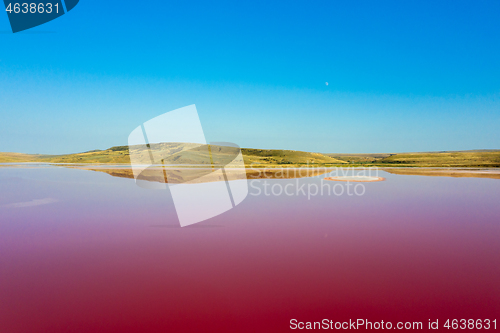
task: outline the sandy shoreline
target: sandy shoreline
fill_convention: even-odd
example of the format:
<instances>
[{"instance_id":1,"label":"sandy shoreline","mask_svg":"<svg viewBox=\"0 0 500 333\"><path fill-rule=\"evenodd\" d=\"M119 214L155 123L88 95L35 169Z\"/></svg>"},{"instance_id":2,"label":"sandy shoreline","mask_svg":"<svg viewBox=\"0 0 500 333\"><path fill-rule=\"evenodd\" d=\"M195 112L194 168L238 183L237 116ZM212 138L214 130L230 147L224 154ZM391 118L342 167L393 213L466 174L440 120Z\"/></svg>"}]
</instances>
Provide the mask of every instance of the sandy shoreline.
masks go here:
<instances>
[{"instance_id":1,"label":"sandy shoreline","mask_svg":"<svg viewBox=\"0 0 500 333\"><path fill-rule=\"evenodd\" d=\"M406 167L386 167L377 169L396 175L421 176L443 177L466 178L477 178L500 179L500 168L468 168ZM343 168L321 167L314 168L276 167L256 168L246 167L246 175L248 179L284 179L301 178L317 176L339 169L346 170L373 170L376 168L356 167L347 167ZM128 178L134 178L133 172L129 164L117 164L113 165L99 164L47 163L28 162L22 163L0 163L0 168L44 168L59 167L72 168L92 171L103 172L115 177ZM165 181L155 178L154 166L149 172L152 172L150 181ZM145 173L145 180L150 177ZM343 179L331 179L341 181ZM348 180L353 182L357 180ZM365 182L368 180L361 180Z\"/></svg>"},{"instance_id":2,"label":"sandy shoreline","mask_svg":"<svg viewBox=\"0 0 500 333\"><path fill-rule=\"evenodd\" d=\"M387 179L383 177L377 177L349 176L339 176L337 177L330 177L324 178L324 180L333 181L354 182L375 182L384 181Z\"/></svg>"},{"instance_id":3,"label":"sandy shoreline","mask_svg":"<svg viewBox=\"0 0 500 333\"><path fill-rule=\"evenodd\" d=\"M385 171L392 174L403 175L428 176L448 177L463 178L479 178L500 179L500 169L468 169L432 168L382 168L381 170Z\"/></svg>"}]
</instances>

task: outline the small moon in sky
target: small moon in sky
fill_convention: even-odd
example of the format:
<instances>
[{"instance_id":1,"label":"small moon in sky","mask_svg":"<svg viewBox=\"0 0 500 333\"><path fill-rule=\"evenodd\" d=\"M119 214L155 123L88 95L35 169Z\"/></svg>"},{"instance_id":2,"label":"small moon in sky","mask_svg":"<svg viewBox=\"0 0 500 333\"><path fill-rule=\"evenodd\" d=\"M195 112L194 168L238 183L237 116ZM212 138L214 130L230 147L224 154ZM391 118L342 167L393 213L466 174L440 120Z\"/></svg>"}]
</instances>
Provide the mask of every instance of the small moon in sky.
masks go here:
<instances>
[{"instance_id":1,"label":"small moon in sky","mask_svg":"<svg viewBox=\"0 0 500 333\"><path fill-rule=\"evenodd\" d=\"M326 86L328 86L328 82L325 82Z\"/></svg>"}]
</instances>

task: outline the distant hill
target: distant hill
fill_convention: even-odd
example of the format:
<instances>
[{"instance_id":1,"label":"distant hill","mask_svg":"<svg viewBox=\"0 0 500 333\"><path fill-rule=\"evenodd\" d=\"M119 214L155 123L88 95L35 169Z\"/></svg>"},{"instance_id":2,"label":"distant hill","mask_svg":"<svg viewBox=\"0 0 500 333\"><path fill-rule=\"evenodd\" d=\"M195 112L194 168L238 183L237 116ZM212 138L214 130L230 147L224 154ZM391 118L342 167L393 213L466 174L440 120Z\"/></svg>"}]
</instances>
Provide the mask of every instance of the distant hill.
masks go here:
<instances>
[{"instance_id":1,"label":"distant hill","mask_svg":"<svg viewBox=\"0 0 500 333\"><path fill-rule=\"evenodd\" d=\"M251 149L241 149L245 160L245 164L255 164L287 165L319 164L323 165L327 165L331 164L340 165L346 164L346 162L324 154L290 150L273 150Z\"/></svg>"},{"instance_id":2,"label":"distant hill","mask_svg":"<svg viewBox=\"0 0 500 333\"><path fill-rule=\"evenodd\" d=\"M60 155L34 155L14 153L0 153L0 163L18 163L23 162L56 163L78 163L101 164L130 164L129 146L117 146L104 150L95 150L81 153ZM342 165L348 163L323 154L290 150L281 150L247 149L243 148L242 152L244 159L245 165L266 166L273 166L280 165L284 166L317 165ZM166 165L172 163L192 164L200 164L207 160L207 153L206 146L198 147L200 146L195 144L175 143L151 144L150 149L153 153L160 153L165 156L171 156L165 160ZM134 156L139 156L139 163L149 163L150 159L149 155L149 151L139 146L132 146L130 149L134 150ZM213 152L217 151L213 155L224 159L225 154L229 155L231 148L223 146L209 145Z\"/></svg>"},{"instance_id":3,"label":"distant hill","mask_svg":"<svg viewBox=\"0 0 500 333\"><path fill-rule=\"evenodd\" d=\"M461 152L447 152L425 153L411 153L395 154L376 161L376 163L383 166L386 165L409 166L428 167L500 167L500 151L463 151Z\"/></svg>"},{"instance_id":4,"label":"distant hill","mask_svg":"<svg viewBox=\"0 0 500 333\"><path fill-rule=\"evenodd\" d=\"M8 152L4 153L0 153L0 163L16 163L29 162L33 162L38 161L38 160L41 155L34 155L18 153L11 153Z\"/></svg>"},{"instance_id":5,"label":"distant hill","mask_svg":"<svg viewBox=\"0 0 500 333\"><path fill-rule=\"evenodd\" d=\"M500 150L473 150L469 151L453 151L433 152L378 154L324 154L326 155L356 165L370 165L383 167L388 166L413 167L493 167L500 167Z\"/></svg>"},{"instance_id":6,"label":"distant hill","mask_svg":"<svg viewBox=\"0 0 500 333\"><path fill-rule=\"evenodd\" d=\"M387 167L391 166L402 167L469 167L493 168L500 167L500 150L483 150L444 152L437 152L369 154L327 154L290 150L252 149L242 148L245 165L258 167L285 166L293 167L306 165L317 166L372 166ZM196 144L176 143L151 144L149 151L140 146L118 146L103 150L95 150L81 153L60 155L33 155L17 153L0 153L0 163L19 163L23 162L56 163L109 164L130 164L129 149L133 150L135 156L139 157L138 163L149 163L150 159L149 153L166 156L164 164L204 164L210 157L206 146L200 146ZM230 147L214 145L210 145L215 164L222 164L230 158L233 151Z\"/></svg>"},{"instance_id":7,"label":"distant hill","mask_svg":"<svg viewBox=\"0 0 500 333\"><path fill-rule=\"evenodd\" d=\"M387 157L391 156L393 154L386 154L382 153L378 154L339 154L332 153L328 154L324 154L326 155L349 163L372 163Z\"/></svg>"}]
</instances>

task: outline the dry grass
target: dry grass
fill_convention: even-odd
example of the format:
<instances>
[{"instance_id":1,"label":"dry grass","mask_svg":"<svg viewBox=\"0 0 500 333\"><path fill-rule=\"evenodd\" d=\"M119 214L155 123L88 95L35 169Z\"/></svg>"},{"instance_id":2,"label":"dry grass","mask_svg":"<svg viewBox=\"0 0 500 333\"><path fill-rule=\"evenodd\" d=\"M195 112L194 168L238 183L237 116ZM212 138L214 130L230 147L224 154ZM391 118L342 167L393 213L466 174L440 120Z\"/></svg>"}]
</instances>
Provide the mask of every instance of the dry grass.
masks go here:
<instances>
[{"instance_id":1,"label":"dry grass","mask_svg":"<svg viewBox=\"0 0 500 333\"><path fill-rule=\"evenodd\" d=\"M119 146L107 149L74 154L58 155L33 155L10 153L0 153L0 163L15 162L35 162L58 163L97 164L130 164L129 146ZM243 158L246 165L251 165L264 167L271 166L300 166L309 164L314 165L341 165L347 163L324 154L289 150L242 149ZM175 162L179 164L204 164L209 158L207 146L201 146L192 144L174 143L151 144L150 149L153 155L158 155L169 156L163 161L166 164ZM235 151L229 147L217 146L211 145L212 153L215 157L214 163L218 164L217 158L224 162ZM139 146L133 146L130 148L141 163L150 163L149 151Z\"/></svg>"}]
</instances>

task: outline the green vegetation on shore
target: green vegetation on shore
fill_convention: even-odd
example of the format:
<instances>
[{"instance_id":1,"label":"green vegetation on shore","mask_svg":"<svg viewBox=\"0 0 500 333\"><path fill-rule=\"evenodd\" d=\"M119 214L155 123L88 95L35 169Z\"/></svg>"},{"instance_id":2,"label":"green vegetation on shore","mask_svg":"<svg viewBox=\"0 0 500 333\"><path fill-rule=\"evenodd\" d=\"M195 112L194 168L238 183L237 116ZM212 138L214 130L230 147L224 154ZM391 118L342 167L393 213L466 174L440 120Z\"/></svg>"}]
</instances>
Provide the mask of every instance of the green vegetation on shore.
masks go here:
<instances>
[{"instance_id":1,"label":"green vegetation on shore","mask_svg":"<svg viewBox=\"0 0 500 333\"><path fill-rule=\"evenodd\" d=\"M381 167L444 167L455 168L459 167L464 168L495 168L500 167L500 150L476 150L472 151L438 152L412 153L382 154L326 154L329 156L358 165L371 165Z\"/></svg>"},{"instance_id":2,"label":"green vegetation on shore","mask_svg":"<svg viewBox=\"0 0 500 333\"><path fill-rule=\"evenodd\" d=\"M0 153L0 163L19 163L23 162L56 163L101 164L130 164L129 146L118 146L103 150L97 150L81 153L61 155L33 155L13 153ZM289 150L279 150L247 149L243 148L242 152L245 164L257 167L288 166L298 166L310 164L315 166L334 165L343 165L348 163L323 154ZM165 156L174 156L175 158L166 159L165 163L177 161L177 158L182 158L182 164L201 164L205 161L208 153L206 146L196 147L199 145L174 143L163 143L151 145L150 150L154 153L160 153ZM140 147L133 146L134 156L138 156L140 163L149 163L149 151ZM231 153L231 148L211 145L212 151L217 151L217 156L222 157Z\"/></svg>"},{"instance_id":3,"label":"green vegetation on shore","mask_svg":"<svg viewBox=\"0 0 500 333\"><path fill-rule=\"evenodd\" d=\"M384 158L376 162L383 167L389 165L400 166L434 167L482 167L495 168L500 167L500 151L467 151L463 152L447 152L425 153L413 153L397 154Z\"/></svg>"},{"instance_id":4,"label":"green vegetation on shore","mask_svg":"<svg viewBox=\"0 0 500 333\"><path fill-rule=\"evenodd\" d=\"M390 167L449 167L482 168L495 168L500 167L500 150L412 153L382 154L326 154L289 150L251 149L242 148L242 152L246 166L263 167L294 167L306 165L315 166L367 166ZM20 163L27 162L50 163L112 164L130 164L129 146L118 146L103 150L97 150L74 154L56 155L43 155L39 154L33 155L17 153L0 153L0 163ZM174 155L182 158L185 164L195 164L202 160L206 160L207 151L196 147L197 145L176 143L163 143L150 146L151 151L160 151L166 155ZM137 147L131 147L136 155L147 163L149 156L147 150ZM212 151L218 150L219 156L224 156L226 150L231 149L223 146L211 146Z\"/></svg>"}]
</instances>

